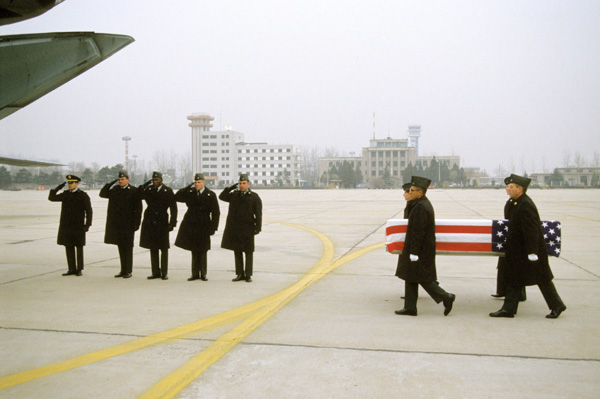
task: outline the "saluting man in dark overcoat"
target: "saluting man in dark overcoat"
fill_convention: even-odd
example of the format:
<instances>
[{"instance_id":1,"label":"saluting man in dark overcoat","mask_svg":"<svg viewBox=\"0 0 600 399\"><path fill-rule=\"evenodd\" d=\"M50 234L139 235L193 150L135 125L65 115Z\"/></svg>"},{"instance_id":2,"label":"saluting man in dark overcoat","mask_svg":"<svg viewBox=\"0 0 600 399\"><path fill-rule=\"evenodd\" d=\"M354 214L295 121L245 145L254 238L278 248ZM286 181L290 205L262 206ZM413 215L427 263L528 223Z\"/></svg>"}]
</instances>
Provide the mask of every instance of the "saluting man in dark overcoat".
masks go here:
<instances>
[{"instance_id":1,"label":"saluting man in dark overcoat","mask_svg":"<svg viewBox=\"0 0 600 399\"><path fill-rule=\"evenodd\" d=\"M135 231L139 229L141 220L142 208L141 200L137 192L137 188L129 184L129 177L127 171L120 171L118 175L118 179L108 183L100 190L100 197L109 199L108 205L104 243L118 245L121 268L119 273L114 277L119 277L128 278L132 277L133 253Z\"/></svg>"},{"instance_id":2,"label":"saluting man in dark overcoat","mask_svg":"<svg viewBox=\"0 0 600 399\"><path fill-rule=\"evenodd\" d=\"M517 311L522 286L534 285L538 286L551 312L545 317L554 319L558 317L566 308L553 283L553 275L549 266L548 255L542 226L538 211L533 201L526 193L529 184L531 179L512 174L505 179L507 195L513 200L508 222L508 230L505 249L505 276L507 285L504 303L499 311L490 313L490 317L506 317L513 318Z\"/></svg>"},{"instance_id":3,"label":"saluting man in dark overcoat","mask_svg":"<svg viewBox=\"0 0 600 399\"><path fill-rule=\"evenodd\" d=\"M57 240L57 244L65 246L68 267L68 271L62 276L74 275L81 276L84 268L84 258L83 247L86 243L86 233L91 225L93 214L89 195L77 187L81 179L74 175L66 175L67 183L63 183L50 191L48 199L53 202L61 202L61 213ZM68 182L68 189L59 194L58 191L64 187Z\"/></svg>"},{"instance_id":4,"label":"saluting man in dark overcoat","mask_svg":"<svg viewBox=\"0 0 600 399\"><path fill-rule=\"evenodd\" d=\"M170 248L169 233L173 230L177 223L177 215L178 211L173 190L169 187L163 184L163 180L162 173L154 171L151 180L145 183L138 189L140 193L141 198L145 200L147 205L141 227L140 246L144 248L150 249L152 275L147 279L153 279L162 278L163 281L168 279L168 249ZM159 250L160 252L160 266L159 263ZM170 211L170 221L169 216L167 211Z\"/></svg>"},{"instance_id":5,"label":"saluting man in dark overcoat","mask_svg":"<svg viewBox=\"0 0 600 399\"><path fill-rule=\"evenodd\" d=\"M205 187L205 179L203 173L196 173L193 183L177 191L175 195L176 201L186 203L187 209L177 235L175 245L186 250L191 251L192 261L191 268L192 274L188 281L200 280L207 281L207 253L211 248L211 242L210 237L218 230L220 214L220 210L216 194L212 191Z\"/></svg>"},{"instance_id":6,"label":"saluting man in dark overcoat","mask_svg":"<svg viewBox=\"0 0 600 399\"><path fill-rule=\"evenodd\" d=\"M236 277L231 281L238 281L245 280L247 283L252 281L253 268L254 236L260 233L262 225L262 202L258 194L250 190L250 182L247 174L241 174L239 178L239 182L223 190L218 198L229 203L228 213L224 232L221 245L222 248L234 250L235 261ZM244 254L246 263L244 268Z\"/></svg>"},{"instance_id":7,"label":"saluting man in dark overcoat","mask_svg":"<svg viewBox=\"0 0 600 399\"><path fill-rule=\"evenodd\" d=\"M447 292L440 287L437 281L437 276L435 259L436 255L435 216L433 207L425 194L432 180L417 176L412 176L410 189L412 205L409 215L403 251L399 258L396 276L405 280L405 303L403 309L394 312L399 315L417 316L417 310L418 286L421 285L436 303L444 302L444 315L449 315L455 299L455 295Z\"/></svg>"}]
</instances>

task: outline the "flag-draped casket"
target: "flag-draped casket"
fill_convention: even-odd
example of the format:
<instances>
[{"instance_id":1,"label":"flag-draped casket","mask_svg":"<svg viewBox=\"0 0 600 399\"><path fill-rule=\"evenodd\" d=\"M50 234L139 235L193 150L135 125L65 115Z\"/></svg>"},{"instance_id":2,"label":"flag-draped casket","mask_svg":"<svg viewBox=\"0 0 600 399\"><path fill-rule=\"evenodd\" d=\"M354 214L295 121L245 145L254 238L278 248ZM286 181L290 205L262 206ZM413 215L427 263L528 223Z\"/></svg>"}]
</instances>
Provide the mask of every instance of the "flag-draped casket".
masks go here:
<instances>
[{"instance_id":1,"label":"flag-draped casket","mask_svg":"<svg viewBox=\"0 0 600 399\"><path fill-rule=\"evenodd\" d=\"M505 248L505 242L508 229L508 220L499 220L477 219L472 220L450 219L436 219L436 254L472 255L484 255L503 256ZM408 219L389 219L386 224L386 248L389 253L398 254L402 253L408 223ZM556 257L560 256L561 244L561 224L557 221L542 221L541 223L544 233L548 254Z\"/></svg>"}]
</instances>

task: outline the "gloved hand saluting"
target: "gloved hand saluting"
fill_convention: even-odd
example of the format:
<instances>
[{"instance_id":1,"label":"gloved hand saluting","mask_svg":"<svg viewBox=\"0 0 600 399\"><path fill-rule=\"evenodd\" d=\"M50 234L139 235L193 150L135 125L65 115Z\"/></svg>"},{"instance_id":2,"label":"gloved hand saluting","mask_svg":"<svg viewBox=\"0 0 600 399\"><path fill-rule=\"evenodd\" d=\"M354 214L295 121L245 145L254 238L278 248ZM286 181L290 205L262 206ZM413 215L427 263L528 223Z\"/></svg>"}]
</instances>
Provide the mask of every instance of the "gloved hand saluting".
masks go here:
<instances>
[{"instance_id":1,"label":"gloved hand saluting","mask_svg":"<svg viewBox=\"0 0 600 399\"><path fill-rule=\"evenodd\" d=\"M62 182L64 183L59 184L56 188L55 190L57 191L63 188L66 184L66 182Z\"/></svg>"}]
</instances>

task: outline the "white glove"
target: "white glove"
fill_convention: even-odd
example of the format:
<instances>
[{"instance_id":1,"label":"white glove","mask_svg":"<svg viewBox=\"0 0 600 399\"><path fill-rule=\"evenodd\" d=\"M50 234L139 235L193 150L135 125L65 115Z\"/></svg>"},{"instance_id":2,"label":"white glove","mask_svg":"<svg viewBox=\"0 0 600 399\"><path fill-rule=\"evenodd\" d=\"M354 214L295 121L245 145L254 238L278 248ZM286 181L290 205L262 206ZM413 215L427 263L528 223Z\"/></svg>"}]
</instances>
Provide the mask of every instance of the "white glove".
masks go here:
<instances>
[{"instance_id":1,"label":"white glove","mask_svg":"<svg viewBox=\"0 0 600 399\"><path fill-rule=\"evenodd\" d=\"M538 257L537 254L529 254L528 257L529 261L538 261Z\"/></svg>"},{"instance_id":2,"label":"white glove","mask_svg":"<svg viewBox=\"0 0 600 399\"><path fill-rule=\"evenodd\" d=\"M418 255L416 255L410 254L409 256L411 261L414 262L419 260L419 259Z\"/></svg>"}]
</instances>

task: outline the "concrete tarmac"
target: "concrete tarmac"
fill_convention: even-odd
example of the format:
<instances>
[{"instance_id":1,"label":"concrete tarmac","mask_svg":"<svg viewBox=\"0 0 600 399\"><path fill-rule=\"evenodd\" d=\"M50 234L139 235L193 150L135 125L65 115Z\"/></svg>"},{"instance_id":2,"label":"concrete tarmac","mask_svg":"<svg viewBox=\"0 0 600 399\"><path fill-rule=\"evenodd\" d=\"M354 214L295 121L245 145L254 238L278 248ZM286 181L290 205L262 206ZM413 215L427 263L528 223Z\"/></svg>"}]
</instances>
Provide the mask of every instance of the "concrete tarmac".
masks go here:
<instances>
[{"instance_id":1,"label":"concrete tarmac","mask_svg":"<svg viewBox=\"0 0 600 399\"><path fill-rule=\"evenodd\" d=\"M543 219L562 221L562 255L550 260L556 287L568 309L556 320L544 318L549 311L537 287L528 287L528 301L521 303L515 319L493 319L488 314L499 309L503 302L489 296L496 291L496 256L437 256L438 279L442 287L457 296L452 312L445 318L442 309L421 289L417 317L394 315L394 310L402 308L403 282L394 276L398 256L386 253L383 245L385 220L401 217L404 203L400 190L257 190L264 204L263 231L256 238L254 282L234 282L233 253L219 248L228 205L221 202L222 220L209 253L209 282L190 281L190 253L171 245L168 281L145 279L150 273L149 251L139 248L137 232L132 279L117 279L119 264L117 247L103 243L107 201L98 197L98 190L89 191L95 218L87 239L83 277L61 276L66 270L65 250L56 244L60 204L47 201L48 192L0 192L0 398L242 398L597 398L600 387L600 190L533 190L529 191ZM501 219L507 197L504 190L433 190L427 193L439 219ZM179 203L180 222L186 208Z\"/></svg>"}]
</instances>

